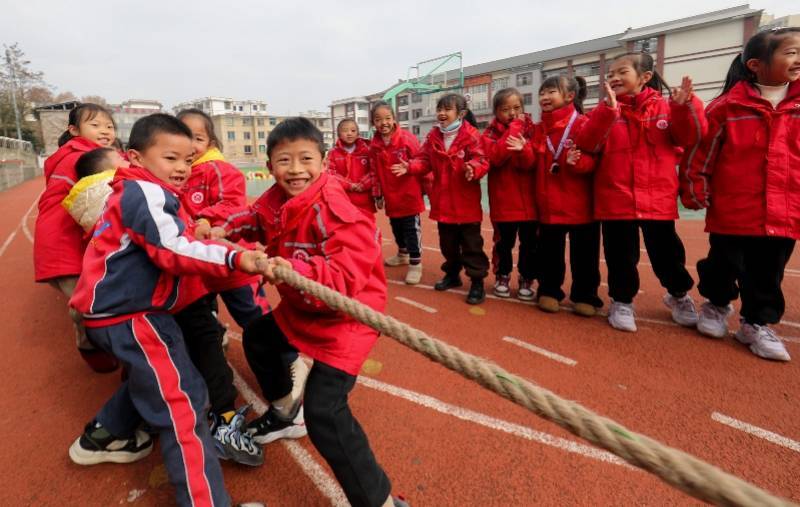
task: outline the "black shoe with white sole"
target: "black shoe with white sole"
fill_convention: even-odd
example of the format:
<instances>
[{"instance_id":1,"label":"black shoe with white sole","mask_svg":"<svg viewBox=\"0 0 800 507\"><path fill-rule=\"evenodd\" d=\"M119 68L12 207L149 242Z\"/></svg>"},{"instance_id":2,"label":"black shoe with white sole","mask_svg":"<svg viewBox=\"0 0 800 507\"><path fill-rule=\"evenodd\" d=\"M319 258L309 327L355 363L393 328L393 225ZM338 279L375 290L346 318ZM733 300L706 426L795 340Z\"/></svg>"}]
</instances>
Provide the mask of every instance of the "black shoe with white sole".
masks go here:
<instances>
[{"instance_id":1,"label":"black shoe with white sole","mask_svg":"<svg viewBox=\"0 0 800 507\"><path fill-rule=\"evenodd\" d=\"M267 444L279 439L288 438L296 439L307 435L307 431L304 420L303 414L302 403L298 403L292 413L287 417L283 416L272 406L260 417L250 422L247 430L252 436L255 442L262 445Z\"/></svg>"},{"instance_id":2,"label":"black shoe with white sole","mask_svg":"<svg viewBox=\"0 0 800 507\"><path fill-rule=\"evenodd\" d=\"M118 438L111 434L97 422L91 422L85 427L85 431L72 445L69 450L69 455L72 461L81 465L91 465L108 462L117 463L131 463L143 459L149 455L153 447L153 440L147 433L137 430L131 438Z\"/></svg>"}]
</instances>

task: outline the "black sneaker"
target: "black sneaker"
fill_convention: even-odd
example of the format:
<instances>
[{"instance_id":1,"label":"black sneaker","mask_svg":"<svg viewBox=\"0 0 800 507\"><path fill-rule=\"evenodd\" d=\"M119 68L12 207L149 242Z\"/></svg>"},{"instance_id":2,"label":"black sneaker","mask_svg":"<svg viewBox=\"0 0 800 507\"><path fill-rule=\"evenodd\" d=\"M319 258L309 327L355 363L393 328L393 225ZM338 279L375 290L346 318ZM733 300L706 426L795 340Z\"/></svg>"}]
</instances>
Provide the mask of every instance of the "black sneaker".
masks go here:
<instances>
[{"instance_id":1,"label":"black sneaker","mask_svg":"<svg viewBox=\"0 0 800 507\"><path fill-rule=\"evenodd\" d=\"M406 499L401 496L394 496L392 497L393 507L410 507L409 503L404 500Z\"/></svg>"},{"instance_id":2,"label":"black sneaker","mask_svg":"<svg viewBox=\"0 0 800 507\"><path fill-rule=\"evenodd\" d=\"M291 438L296 439L307 435L307 431L304 420L303 414L302 403L298 403L292 413L289 417L285 417L279 414L277 410L272 406L261 416L248 424L247 430L253 438L256 443L262 444L267 444L279 439L286 438Z\"/></svg>"},{"instance_id":3,"label":"black sneaker","mask_svg":"<svg viewBox=\"0 0 800 507\"><path fill-rule=\"evenodd\" d=\"M466 299L467 303L472 305L479 304L485 301L485 293L484 284L482 279L472 279L471 286Z\"/></svg>"},{"instance_id":4,"label":"black sneaker","mask_svg":"<svg viewBox=\"0 0 800 507\"><path fill-rule=\"evenodd\" d=\"M254 443L252 435L247 431L245 413L250 409L248 404L236 411L230 422L226 422L222 417L216 414L211 413L212 423L211 431L218 457L224 460L231 460L237 463L250 466L261 466L264 461L263 451L260 446Z\"/></svg>"},{"instance_id":5,"label":"black sneaker","mask_svg":"<svg viewBox=\"0 0 800 507\"><path fill-rule=\"evenodd\" d=\"M81 465L91 465L108 462L117 463L131 463L143 459L149 455L153 447L153 442L149 435L141 431L136 431L133 437L125 439L118 438L112 435L97 422L92 422L86 425L84 432L71 446L69 450L69 455L72 461Z\"/></svg>"},{"instance_id":6,"label":"black sneaker","mask_svg":"<svg viewBox=\"0 0 800 507\"><path fill-rule=\"evenodd\" d=\"M442 279L436 282L434 289L438 291L445 291L451 288L461 287L463 284L459 275L457 274L454 275L446 274Z\"/></svg>"}]
</instances>

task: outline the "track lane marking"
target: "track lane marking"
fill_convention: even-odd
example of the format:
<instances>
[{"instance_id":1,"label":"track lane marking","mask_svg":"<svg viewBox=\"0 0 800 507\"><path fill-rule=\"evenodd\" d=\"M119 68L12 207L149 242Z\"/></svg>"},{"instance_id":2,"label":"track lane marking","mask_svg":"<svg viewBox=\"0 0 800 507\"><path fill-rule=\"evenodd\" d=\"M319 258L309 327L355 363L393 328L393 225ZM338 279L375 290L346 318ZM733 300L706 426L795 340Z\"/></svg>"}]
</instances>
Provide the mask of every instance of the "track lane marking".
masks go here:
<instances>
[{"instance_id":1,"label":"track lane marking","mask_svg":"<svg viewBox=\"0 0 800 507\"><path fill-rule=\"evenodd\" d=\"M414 300L400 296L395 296L394 299L400 302L411 306L431 314L439 312L434 308L418 302Z\"/></svg>"},{"instance_id":2,"label":"track lane marking","mask_svg":"<svg viewBox=\"0 0 800 507\"><path fill-rule=\"evenodd\" d=\"M796 452L800 453L800 442L765 429L714 411L711 415L711 419L722 424L757 437L775 444L789 449Z\"/></svg>"},{"instance_id":3,"label":"track lane marking","mask_svg":"<svg viewBox=\"0 0 800 507\"><path fill-rule=\"evenodd\" d=\"M513 337L509 336L505 336L501 339L508 343L510 343L522 348L541 355L557 362L571 366L576 366L577 361L568 357L564 356Z\"/></svg>"}]
</instances>

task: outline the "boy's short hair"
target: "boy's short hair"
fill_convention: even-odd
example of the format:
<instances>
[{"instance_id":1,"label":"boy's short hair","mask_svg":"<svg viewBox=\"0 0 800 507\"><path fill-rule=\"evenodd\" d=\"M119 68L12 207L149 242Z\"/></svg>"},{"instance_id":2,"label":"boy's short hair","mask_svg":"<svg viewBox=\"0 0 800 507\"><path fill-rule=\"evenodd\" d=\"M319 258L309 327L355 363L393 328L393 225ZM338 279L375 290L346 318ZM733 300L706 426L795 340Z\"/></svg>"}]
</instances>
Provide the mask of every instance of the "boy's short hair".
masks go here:
<instances>
[{"instance_id":1,"label":"boy's short hair","mask_svg":"<svg viewBox=\"0 0 800 507\"><path fill-rule=\"evenodd\" d=\"M79 179L88 176L102 172L111 168L107 166L106 162L108 156L114 152L114 149L106 147L101 147L85 153L78 159L75 166L77 175Z\"/></svg>"},{"instance_id":2,"label":"boy's short hair","mask_svg":"<svg viewBox=\"0 0 800 507\"><path fill-rule=\"evenodd\" d=\"M317 143L322 157L325 157L325 147L322 133L311 121L303 117L292 117L286 119L277 125L270 133L267 139L267 156L270 157L272 150L280 144L287 141L304 140L308 140Z\"/></svg>"},{"instance_id":3,"label":"boy's short hair","mask_svg":"<svg viewBox=\"0 0 800 507\"><path fill-rule=\"evenodd\" d=\"M171 115L162 113L156 113L141 118L134 123L131 132L128 145L129 149L140 151L144 151L154 143L156 134L164 134L181 135L187 137L190 141L192 138L191 130L181 121Z\"/></svg>"}]
</instances>

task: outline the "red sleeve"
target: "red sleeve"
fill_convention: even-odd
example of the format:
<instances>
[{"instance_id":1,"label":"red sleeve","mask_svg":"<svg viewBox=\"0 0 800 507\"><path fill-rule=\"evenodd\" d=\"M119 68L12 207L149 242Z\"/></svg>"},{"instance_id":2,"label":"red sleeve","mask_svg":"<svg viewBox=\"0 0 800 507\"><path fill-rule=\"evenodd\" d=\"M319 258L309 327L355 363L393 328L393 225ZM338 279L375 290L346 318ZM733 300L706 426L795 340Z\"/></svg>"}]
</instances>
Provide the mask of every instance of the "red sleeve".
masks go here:
<instances>
[{"instance_id":1,"label":"red sleeve","mask_svg":"<svg viewBox=\"0 0 800 507\"><path fill-rule=\"evenodd\" d=\"M701 141L708 131L708 122L704 113L703 102L693 93L690 99L685 105L680 105L670 100L671 135L676 145L687 148L692 147Z\"/></svg>"},{"instance_id":2,"label":"red sleeve","mask_svg":"<svg viewBox=\"0 0 800 507\"><path fill-rule=\"evenodd\" d=\"M489 170L489 161L485 154L480 138L476 132L476 134L471 143L466 147L465 154L466 162L472 166L474 173L474 180L478 180L487 174Z\"/></svg>"},{"instance_id":3,"label":"red sleeve","mask_svg":"<svg viewBox=\"0 0 800 507\"><path fill-rule=\"evenodd\" d=\"M688 149L681 163L680 172L680 194L683 205L690 209L700 209L708 207L711 199L709 183L720 150L725 140L725 107L721 105L708 111L707 119L708 129L699 144Z\"/></svg>"},{"instance_id":4,"label":"red sleeve","mask_svg":"<svg viewBox=\"0 0 800 507\"><path fill-rule=\"evenodd\" d=\"M427 138L426 141L409 162L408 173L414 175L421 175L429 173L432 169L430 161L430 143Z\"/></svg>"},{"instance_id":5,"label":"red sleeve","mask_svg":"<svg viewBox=\"0 0 800 507\"><path fill-rule=\"evenodd\" d=\"M523 150L515 155L518 163L517 169L529 170L533 169L536 159L536 155L534 149L534 144L536 140L536 134L538 129L532 123L530 127L523 135L527 141L523 149Z\"/></svg>"},{"instance_id":6,"label":"red sleeve","mask_svg":"<svg viewBox=\"0 0 800 507\"><path fill-rule=\"evenodd\" d=\"M252 242L259 242L266 244L260 222L257 208L253 205L231 210L230 214L226 217L224 221L212 222L212 225L221 226L227 233L226 238L235 242L241 240Z\"/></svg>"},{"instance_id":7,"label":"red sleeve","mask_svg":"<svg viewBox=\"0 0 800 507\"><path fill-rule=\"evenodd\" d=\"M587 115L588 120L575 140L577 147L584 152L597 153L602 152L606 140L614 123L620 115L619 106L615 109L610 108L605 102L601 102L598 106Z\"/></svg>"},{"instance_id":8,"label":"red sleeve","mask_svg":"<svg viewBox=\"0 0 800 507\"><path fill-rule=\"evenodd\" d=\"M212 161L212 177L209 182L210 201L215 203L197 212L197 218L205 218L212 223L226 219L234 210L243 208L247 205L246 196L246 183L244 175L236 168L227 164L222 164Z\"/></svg>"},{"instance_id":9,"label":"red sleeve","mask_svg":"<svg viewBox=\"0 0 800 507\"><path fill-rule=\"evenodd\" d=\"M490 140L491 144L491 148L485 152L491 165L500 166L506 163L511 156L516 154L508 150L506 143L508 137L512 135L517 137L523 134L524 126L523 120L516 119L511 122L506 130L496 141Z\"/></svg>"}]
</instances>

